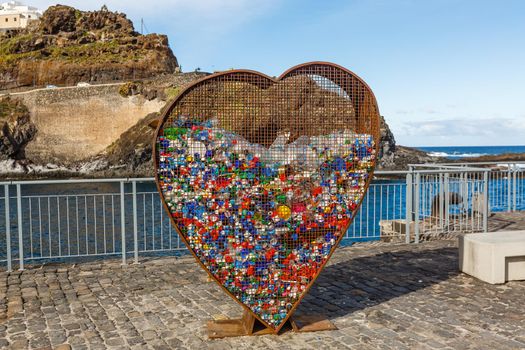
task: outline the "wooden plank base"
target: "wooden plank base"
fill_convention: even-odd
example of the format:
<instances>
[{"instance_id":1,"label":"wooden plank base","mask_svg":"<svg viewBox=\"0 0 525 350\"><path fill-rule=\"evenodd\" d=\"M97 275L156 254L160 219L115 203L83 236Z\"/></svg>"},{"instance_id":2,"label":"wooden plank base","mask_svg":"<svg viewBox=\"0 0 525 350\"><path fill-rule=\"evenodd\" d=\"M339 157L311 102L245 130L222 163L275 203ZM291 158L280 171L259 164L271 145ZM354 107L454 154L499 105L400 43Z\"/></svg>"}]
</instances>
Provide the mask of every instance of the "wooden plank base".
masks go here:
<instances>
[{"instance_id":1,"label":"wooden plank base","mask_svg":"<svg viewBox=\"0 0 525 350\"><path fill-rule=\"evenodd\" d=\"M291 322L292 328L294 332L311 332L331 330L336 330L337 328L332 322L321 315L302 315L302 316L291 317Z\"/></svg>"},{"instance_id":2,"label":"wooden plank base","mask_svg":"<svg viewBox=\"0 0 525 350\"><path fill-rule=\"evenodd\" d=\"M245 311L240 319L214 320L207 321L207 332L210 339L230 337L275 334L274 330L265 326L260 322L250 313ZM306 315L302 316L294 317L284 325L279 333L284 333L288 331L301 332L313 332L318 331L333 330L337 329L333 323L321 315Z\"/></svg>"},{"instance_id":3,"label":"wooden plank base","mask_svg":"<svg viewBox=\"0 0 525 350\"><path fill-rule=\"evenodd\" d=\"M207 322L208 336L210 339L216 338L233 337L251 335L257 335L272 334L274 333L273 329L266 327L250 313L244 310L242 318L237 319L217 320L211 320Z\"/></svg>"}]
</instances>

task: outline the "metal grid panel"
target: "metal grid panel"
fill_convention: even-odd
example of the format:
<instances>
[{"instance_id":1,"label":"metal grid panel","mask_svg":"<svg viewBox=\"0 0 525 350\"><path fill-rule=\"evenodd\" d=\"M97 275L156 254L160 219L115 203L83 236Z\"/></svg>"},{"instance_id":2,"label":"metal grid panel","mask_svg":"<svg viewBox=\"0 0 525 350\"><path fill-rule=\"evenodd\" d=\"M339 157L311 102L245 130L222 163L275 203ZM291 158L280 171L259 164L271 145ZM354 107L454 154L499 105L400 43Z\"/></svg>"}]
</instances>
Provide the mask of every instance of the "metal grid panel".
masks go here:
<instances>
[{"instance_id":1,"label":"metal grid panel","mask_svg":"<svg viewBox=\"0 0 525 350\"><path fill-rule=\"evenodd\" d=\"M157 133L155 161L159 189L177 230L198 261L225 290L269 327L279 330L307 291L347 230L367 190L375 161L379 136L379 116L375 99L370 89L354 74L336 65L323 63L313 63L294 67L275 80L253 71L231 71L207 77L183 91L166 112Z\"/></svg>"}]
</instances>

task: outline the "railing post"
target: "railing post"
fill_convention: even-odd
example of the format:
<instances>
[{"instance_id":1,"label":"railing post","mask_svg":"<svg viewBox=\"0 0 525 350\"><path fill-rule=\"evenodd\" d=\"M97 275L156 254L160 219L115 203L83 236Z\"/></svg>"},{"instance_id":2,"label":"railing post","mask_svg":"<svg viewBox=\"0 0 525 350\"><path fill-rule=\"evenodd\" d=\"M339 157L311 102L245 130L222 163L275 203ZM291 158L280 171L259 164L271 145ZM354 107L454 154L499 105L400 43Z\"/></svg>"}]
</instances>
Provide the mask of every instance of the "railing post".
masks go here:
<instances>
[{"instance_id":1,"label":"railing post","mask_svg":"<svg viewBox=\"0 0 525 350\"><path fill-rule=\"evenodd\" d=\"M134 263L138 265L138 233L137 212L137 199L136 180L132 181L132 185L133 207L133 223L134 243Z\"/></svg>"},{"instance_id":2,"label":"railing post","mask_svg":"<svg viewBox=\"0 0 525 350\"><path fill-rule=\"evenodd\" d=\"M412 173L408 172L406 176L406 234L405 241L406 243L410 243L410 229L412 218L412 192L413 182Z\"/></svg>"},{"instance_id":3,"label":"railing post","mask_svg":"<svg viewBox=\"0 0 525 350\"><path fill-rule=\"evenodd\" d=\"M126 241L125 208L125 186L124 181L120 181L120 196L121 202L120 200L121 212L121 237L122 257L122 265L126 265Z\"/></svg>"},{"instance_id":4,"label":"railing post","mask_svg":"<svg viewBox=\"0 0 525 350\"><path fill-rule=\"evenodd\" d=\"M488 179L488 171L485 171L483 175L484 186L483 197L483 232L488 232L488 207L489 209L488 200L488 184L489 186Z\"/></svg>"},{"instance_id":5,"label":"railing post","mask_svg":"<svg viewBox=\"0 0 525 350\"><path fill-rule=\"evenodd\" d=\"M447 172L444 175L444 222L443 233L448 232L449 229L450 219L449 215L450 211L449 203L450 201L450 174L451 173ZM460 174L461 177L463 177L463 174Z\"/></svg>"},{"instance_id":6,"label":"railing post","mask_svg":"<svg viewBox=\"0 0 525 350\"><path fill-rule=\"evenodd\" d=\"M516 164L514 164L513 167L513 211L516 211L517 209L517 197L518 193L517 184L517 175L518 169Z\"/></svg>"},{"instance_id":7,"label":"railing post","mask_svg":"<svg viewBox=\"0 0 525 350\"><path fill-rule=\"evenodd\" d=\"M11 242L11 238L10 215L10 210L9 185L5 183L4 187L5 209L5 222L6 232L7 266L7 271L10 272L12 271L12 259Z\"/></svg>"},{"instance_id":8,"label":"railing post","mask_svg":"<svg viewBox=\"0 0 525 350\"><path fill-rule=\"evenodd\" d=\"M420 207L419 209L420 199L420 189L421 175L418 171L418 173L416 173L415 190L414 202L415 210L415 217L414 221L415 225L415 238L414 243L419 243L420 228L419 225L419 215Z\"/></svg>"},{"instance_id":9,"label":"railing post","mask_svg":"<svg viewBox=\"0 0 525 350\"><path fill-rule=\"evenodd\" d=\"M509 163L508 167L507 176L507 193L508 191L507 200L507 212L511 212L512 210L511 206L512 196L512 173L511 168Z\"/></svg>"},{"instance_id":10,"label":"railing post","mask_svg":"<svg viewBox=\"0 0 525 350\"><path fill-rule=\"evenodd\" d=\"M18 229L19 254L19 271L25 270L24 269L24 263L23 240L23 228L22 205L21 186L22 185L18 184L16 185L17 191L17 213L18 219L17 223Z\"/></svg>"},{"instance_id":11,"label":"railing post","mask_svg":"<svg viewBox=\"0 0 525 350\"><path fill-rule=\"evenodd\" d=\"M443 173L440 173L439 176L439 225L441 230L444 230L444 177Z\"/></svg>"}]
</instances>

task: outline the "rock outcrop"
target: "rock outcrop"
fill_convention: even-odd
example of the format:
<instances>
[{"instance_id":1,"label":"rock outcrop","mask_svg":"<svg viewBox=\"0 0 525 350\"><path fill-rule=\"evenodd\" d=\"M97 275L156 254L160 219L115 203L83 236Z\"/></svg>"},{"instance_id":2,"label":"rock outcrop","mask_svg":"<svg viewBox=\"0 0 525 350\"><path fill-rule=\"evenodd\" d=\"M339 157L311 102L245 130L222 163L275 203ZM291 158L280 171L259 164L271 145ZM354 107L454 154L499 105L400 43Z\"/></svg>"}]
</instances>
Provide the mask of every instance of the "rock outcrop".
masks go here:
<instances>
[{"instance_id":1,"label":"rock outcrop","mask_svg":"<svg viewBox=\"0 0 525 350\"><path fill-rule=\"evenodd\" d=\"M407 170L409 164L416 164L433 163L444 162L448 160L446 158L436 157L432 157L427 153L423 151L411 147L401 146L397 145L394 154L393 160L392 164L385 166L380 165L378 169L393 170Z\"/></svg>"},{"instance_id":2,"label":"rock outcrop","mask_svg":"<svg viewBox=\"0 0 525 350\"><path fill-rule=\"evenodd\" d=\"M21 101L5 97L0 100L0 123L1 127L0 138L0 160L5 160L9 159L18 160L23 160L25 157L25 147L34 137L37 131L36 127L31 121L29 111L25 105Z\"/></svg>"},{"instance_id":3,"label":"rock outcrop","mask_svg":"<svg viewBox=\"0 0 525 350\"><path fill-rule=\"evenodd\" d=\"M446 160L443 158L438 158L429 156L428 153L414 148L397 145L393 132L390 129L384 117L381 115L381 123L380 130L381 134L379 156L378 169L383 170L405 170L408 168L408 164L417 164L437 162Z\"/></svg>"},{"instance_id":4,"label":"rock outcrop","mask_svg":"<svg viewBox=\"0 0 525 350\"><path fill-rule=\"evenodd\" d=\"M379 158L379 167L384 168L389 168L394 166L394 157L396 149L396 143L395 138L387 123L386 122L385 118L381 115L380 126L380 131L381 137L380 141Z\"/></svg>"},{"instance_id":5,"label":"rock outcrop","mask_svg":"<svg viewBox=\"0 0 525 350\"><path fill-rule=\"evenodd\" d=\"M48 8L38 22L34 23L24 30L8 32L0 35L0 90L24 86L40 86L48 84L61 85L74 85L79 82L108 82L151 77L165 73L172 73L180 69L177 60L170 48L166 36L157 34L142 35L134 31L132 22L123 14L109 11L104 7L99 11L88 12L80 11L68 6L59 5Z\"/></svg>"},{"instance_id":6,"label":"rock outcrop","mask_svg":"<svg viewBox=\"0 0 525 350\"><path fill-rule=\"evenodd\" d=\"M90 161L100 168L96 170L102 175L107 176L121 176L125 177L148 176L153 176L152 149L155 130L154 126L159 118L159 113L151 113L142 119L135 125L122 134L119 138L102 153Z\"/></svg>"}]
</instances>

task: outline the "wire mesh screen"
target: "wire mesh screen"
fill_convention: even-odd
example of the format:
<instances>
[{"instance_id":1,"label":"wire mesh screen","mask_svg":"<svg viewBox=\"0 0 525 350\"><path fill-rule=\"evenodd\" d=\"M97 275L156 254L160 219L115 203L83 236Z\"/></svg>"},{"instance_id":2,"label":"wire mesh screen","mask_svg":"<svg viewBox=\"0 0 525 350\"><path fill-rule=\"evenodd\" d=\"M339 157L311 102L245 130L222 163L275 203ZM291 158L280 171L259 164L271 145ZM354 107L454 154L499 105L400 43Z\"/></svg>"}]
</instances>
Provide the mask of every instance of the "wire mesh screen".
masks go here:
<instances>
[{"instance_id":1,"label":"wire mesh screen","mask_svg":"<svg viewBox=\"0 0 525 350\"><path fill-rule=\"evenodd\" d=\"M158 186L174 224L185 242L203 266L223 288L268 327L279 330L315 279L349 226L366 192L374 165L379 137L379 114L373 94L364 82L346 69L327 63L309 63L292 68L276 80L253 71L232 71L209 76L183 91L167 110L157 133L155 159Z\"/></svg>"}]
</instances>

